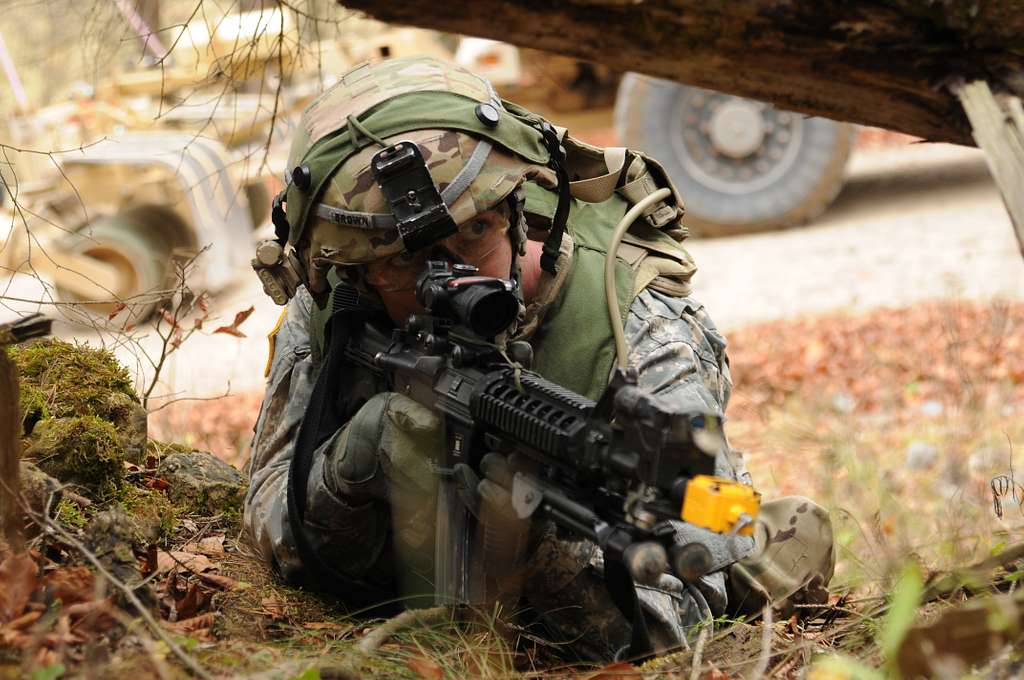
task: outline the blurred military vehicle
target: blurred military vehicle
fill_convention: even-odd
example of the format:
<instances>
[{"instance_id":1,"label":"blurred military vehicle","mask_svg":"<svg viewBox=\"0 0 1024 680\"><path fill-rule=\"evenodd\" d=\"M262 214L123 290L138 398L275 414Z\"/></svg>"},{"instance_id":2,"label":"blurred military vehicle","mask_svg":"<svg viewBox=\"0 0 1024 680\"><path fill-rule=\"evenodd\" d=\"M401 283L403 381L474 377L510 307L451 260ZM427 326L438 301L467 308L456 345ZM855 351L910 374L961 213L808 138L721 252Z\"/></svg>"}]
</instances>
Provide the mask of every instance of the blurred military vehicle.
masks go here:
<instances>
[{"instance_id":1,"label":"blurred military vehicle","mask_svg":"<svg viewBox=\"0 0 1024 680\"><path fill-rule=\"evenodd\" d=\"M421 53L450 58L453 42L432 32L391 27L357 17L346 18L341 39L302 41L290 13L274 8L200 19L163 34L166 45L135 16L127 16L150 54L148 66L106 77L94 87L74 85L66 102L9 118L10 162L0 172L11 196L6 207L10 235L0 252L0 267L35 274L52 283L51 295L60 301L80 302L95 315L121 314L135 321L144 319L169 296L176 281L175 263L187 263L203 251L188 272L192 289L217 291L249 267L254 231L269 220L270 196L280 188L292 123L306 103L357 62ZM46 153L19 152L14 149L45 149Z\"/></svg>"},{"instance_id":2,"label":"blurred military vehicle","mask_svg":"<svg viewBox=\"0 0 1024 680\"><path fill-rule=\"evenodd\" d=\"M156 63L132 72L113 74L93 87L75 85L67 102L27 113L7 121L14 147L45 150L49 153L14 153L3 179L9 188L13 228L0 256L8 269L34 272L51 279L58 300L90 302L89 310L105 315L121 309L136 320L146 317L168 294L175 281L175 261L185 263L205 251L191 272L191 286L212 291L224 287L249 260L253 231L269 211L268 178L284 132L271 130L284 124L284 112L292 103L289 94L275 88L284 71L293 67L289 53L274 48L284 34L295 31L287 15L278 10L252 12L222 18L214 25L200 19L179 28Z\"/></svg>"}]
</instances>

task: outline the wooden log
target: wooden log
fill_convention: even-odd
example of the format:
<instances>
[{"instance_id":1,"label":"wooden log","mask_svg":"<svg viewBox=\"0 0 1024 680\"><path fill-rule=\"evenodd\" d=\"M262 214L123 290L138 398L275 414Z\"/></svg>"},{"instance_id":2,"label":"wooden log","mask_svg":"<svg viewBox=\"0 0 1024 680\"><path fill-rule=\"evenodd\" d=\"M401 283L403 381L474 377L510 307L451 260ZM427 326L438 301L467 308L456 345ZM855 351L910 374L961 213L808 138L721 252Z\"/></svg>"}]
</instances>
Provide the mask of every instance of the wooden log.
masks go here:
<instances>
[{"instance_id":1,"label":"wooden log","mask_svg":"<svg viewBox=\"0 0 1024 680\"><path fill-rule=\"evenodd\" d=\"M0 324L0 556L20 554L24 548L24 537L22 527L22 512L20 502L20 440L22 433L22 415L20 411L17 367L7 353L7 347L26 340L49 334L52 321L40 315L31 315L14 322Z\"/></svg>"},{"instance_id":2,"label":"wooden log","mask_svg":"<svg viewBox=\"0 0 1024 680\"><path fill-rule=\"evenodd\" d=\"M0 346L0 556L20 553L24 547L24 541L21 524L21 513L17 503L20 495L19 472L21 421L19 407L17 369L7 353L5 347Z\"/></svg>"},{"instance_id":3,"label":"wooden log","mask_svg":"<svg viewBox=\"0 0 1024 680\"><path fill-rule=\"evenodd\" d=\"M1014 96L1005 96L998 101L985 81L976 81L966 84L957 84L951 88L959 98L972 127L973 136L979 147L984 150L988 166L996 182L1012 222L1021 252L1024 257L1024 109L1019 98Z\"/></svg>"},{"instance_id":4,"label":"wooden log","mask_svg":"<svg viewBox=\"0 0 1024 680\"><path fill-rule=\"evenodd\" d=\"M956 81L986 80L998 91L1024 94L1020 74L1024 72L1024 14L1017 0L882 0L872 2L837 0L478 0L471 2L437 2L433 0L341 0L342 4L385 21L492 38L604 63L622 71L632 70L768 102L790 110L896 130L930 140L973 145L970 128L957 99L947 86Z\"/></svg>"}]
</instances>

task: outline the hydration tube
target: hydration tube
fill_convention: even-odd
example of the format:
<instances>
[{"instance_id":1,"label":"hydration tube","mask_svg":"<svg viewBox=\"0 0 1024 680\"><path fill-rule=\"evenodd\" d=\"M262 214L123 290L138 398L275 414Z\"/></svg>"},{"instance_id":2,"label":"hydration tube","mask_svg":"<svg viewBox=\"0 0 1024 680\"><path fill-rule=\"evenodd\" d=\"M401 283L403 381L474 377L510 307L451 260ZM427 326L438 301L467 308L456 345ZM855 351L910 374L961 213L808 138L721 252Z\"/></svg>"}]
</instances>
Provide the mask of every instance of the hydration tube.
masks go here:
<instances>
[{"instance_id":1,"label":"hydration tube","mask_svg":"<svg viewBox=\"0 0 1024 680\"><path fill-rule=\"evenodd\" d=\"M615 289L615 269L616 253L627 230L638 217L651 205L661 201L671 195L671 190L667 188L661 188L637 202L623 217L617 224L605 258L604 279L607 308L615 342L618 368L625 370L628 366L628 349L625 338L624 329Z\"/></svg>"}]
</instances>

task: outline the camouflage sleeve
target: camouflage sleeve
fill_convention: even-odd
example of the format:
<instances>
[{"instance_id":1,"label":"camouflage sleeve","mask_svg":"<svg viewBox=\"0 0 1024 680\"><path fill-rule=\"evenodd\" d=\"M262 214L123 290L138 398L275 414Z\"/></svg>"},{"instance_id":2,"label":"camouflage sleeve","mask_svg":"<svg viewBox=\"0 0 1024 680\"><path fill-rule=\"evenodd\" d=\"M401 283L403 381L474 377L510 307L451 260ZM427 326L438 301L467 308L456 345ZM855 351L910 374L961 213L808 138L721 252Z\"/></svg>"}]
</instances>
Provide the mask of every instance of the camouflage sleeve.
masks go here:
<instances>
[{"instance_id":1,"label":"camouflage sleeve","mask_svg":"<svg viewBox=\"0 0 1024 680\"><path fill-rule=\"evenodd\" d=\"M631 305L625 327L627 341L630 347L630 364L638 369L641 385L660 398L670 407L678 412L695 411L711 412L724 416L732 390L732 383L725 340L702 305L692 297L673 297L645 288ZM717 461L716 474L750 484L750 479L742 459L742 453L731 451Z\"/></svg>"},{"instance_id":2,"label":"camouflage sleeve","mask_svg":"<svg viewBox=\"0 0 1024 680\"><path fill-rule=\"evenodd\" d=\"M676 412L703 411L724 415L732 388L725 340L702 305L691 297L673 297L646 288L630 307L625 328L630 350L630 364L638 369L640 383ZM703 618L724 613L728 600L723 568L752 553L754 541L747 536L717 534L681 521L673 523L679 543L702 543L712 554L712 571L689 587L666 575L660 588L640 588L637 593L653 618L667 625L682 623L684 628ZM751 484L741 453L728 447L716 460L715 475ZM690 598L680 596L685 592Z\"/></svg>"},{"instance_id":3,"label":"camouflage sleeve","mask_svg":"<svg viewBox=\"0 0 1024 680\"><path fill-rule=\"evenodd\" d=\"M294 450L295 437L312 393L314 377L310 352L308 321L312 300L305 288L301 288L289 304L275 336L267 387L255 430L248 471L250 484L245 501L245 525L256 547L265 560L273 564L285 576L296 573L300 566L287 519L287 499L288 473Z\"/></svg>"}]
</instances>

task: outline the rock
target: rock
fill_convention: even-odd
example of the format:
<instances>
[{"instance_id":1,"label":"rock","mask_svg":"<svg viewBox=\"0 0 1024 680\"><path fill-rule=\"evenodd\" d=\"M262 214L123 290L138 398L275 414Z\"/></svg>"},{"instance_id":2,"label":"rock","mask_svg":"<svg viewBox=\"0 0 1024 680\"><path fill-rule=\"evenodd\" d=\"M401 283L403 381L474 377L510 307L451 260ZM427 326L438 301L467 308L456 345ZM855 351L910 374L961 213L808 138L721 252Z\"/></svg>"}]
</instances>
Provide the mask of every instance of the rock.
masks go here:
<instances>
[{"instance_id":1,"label":"rock","mask_svg":"<svg viewBox=\"0 0 1024 680\"><path fill-rule=\"evenodd\" d=\"M906 452L905 466L911 470L923 470L932 467L937 461L939 457L939 453L936 447L926 442L920 441L913 441L908 446Z\"/></svg>"},{"instance_id":2,"label":"rock","mask_svg":"<svg viewBox=\"0 0 1024 680\"><path fill-rule=\"evenodd\" d=\"M244 479L237 470L209 453L194 451L186 453L178 452L170 454L159 463L158 474L169 483L167 492L171 500L186 512L208 515L226 512L236 512L240 509L245 489Z\"/></svg>"},{"instance_id":3,"label":"rock","mask_svg":"<svg viewBox=\"0 0 1024 680\"><path fill-rule=\"evenodd\" d=\"M80 485L92 497L107 497L116 492L124 478L124 450L115 428L109 423L95 416L51 418L39 422L34 429L31 446L26 453L26 458L32 459L42 470L66 484Z\"/></svg>"},{"instance_id":4,"label":"rock","mask_svg":"<svg viewBox=\"0 0 1024 680\"><path fill-rule=\"evenodd\" d=\"M22 497L32 511L41 514L52 514L62 497L60 483L55 479L41 470L31 462L22 460L20 464L19 473Z\"/></svg>"},{"instance_id":5,"label":"rock","mask_svg":"<svg viewBox=\"0 0 1024 680\"><path fill-rule=\"evenodd\" d=\"M142 554L159 539L159 528L157 522L133 516L118 505L97 514L85 528L85 544L114 576L124 583L131 585L141 583L142 577L137 567L137 556ZM155 600L151 588L139 588L136 592L145 604L152 606ZM126 606L121 593L116 594L118 606Z\"/></svg>"}]
</instances>

